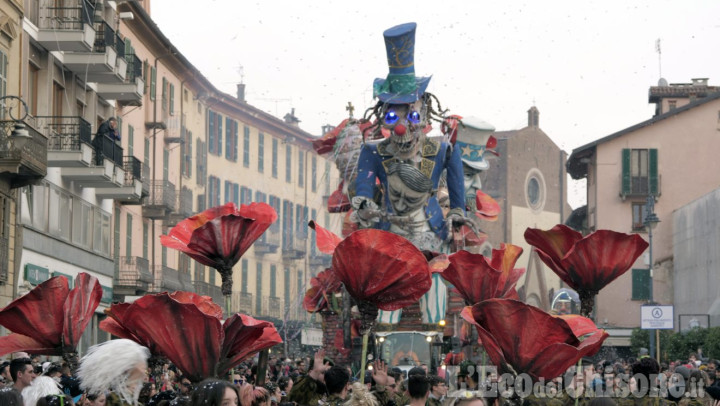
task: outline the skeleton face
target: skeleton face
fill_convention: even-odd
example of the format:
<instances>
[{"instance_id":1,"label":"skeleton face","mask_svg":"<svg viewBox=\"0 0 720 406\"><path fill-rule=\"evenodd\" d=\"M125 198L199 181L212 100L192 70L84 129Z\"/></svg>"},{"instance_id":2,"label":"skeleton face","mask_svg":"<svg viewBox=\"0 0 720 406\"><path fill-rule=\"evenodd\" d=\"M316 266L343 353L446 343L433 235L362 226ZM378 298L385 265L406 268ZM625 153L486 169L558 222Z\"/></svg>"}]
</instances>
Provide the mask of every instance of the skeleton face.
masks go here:
<instances>
[{"instance_id":1,"label":"skeleton face","mask_svg":"<svg viewBox=\"0 0 720 406\"><path fill-rule=\"evenodd\" d=\"M388 183L389 199L396 214L401 216L409 214L422 207L432 194L428 192L420 192L413 190L405 184L397 174L392 175L388 176Z\"/></svg>"},{"instance_id":2,"label":"skeleton face","mask_svg":"<svg viewBox=\"0 0 720 406\"><path fill-rule=\"evenodd\" d=\"M426 124L425 110L420 99L414 103L405 105L399 104L394 104L388 105L384 112L382 119L382 123L383 127L391 130L391 141L395 149L396 154L411 156L423 135L422 131Z\"/></svg>"}]
</instances>

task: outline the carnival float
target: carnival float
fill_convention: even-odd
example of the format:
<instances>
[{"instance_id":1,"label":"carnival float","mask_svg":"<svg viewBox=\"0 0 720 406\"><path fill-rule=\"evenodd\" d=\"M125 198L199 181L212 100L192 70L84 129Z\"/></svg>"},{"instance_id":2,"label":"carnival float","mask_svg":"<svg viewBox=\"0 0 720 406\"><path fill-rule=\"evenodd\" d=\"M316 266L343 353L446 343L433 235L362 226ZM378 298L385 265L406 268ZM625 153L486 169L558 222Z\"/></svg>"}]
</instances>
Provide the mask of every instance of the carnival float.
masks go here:
<instances>
[{"instance_id":1,"label":"carnival float","mask_svg":"<svg viewBox=\"0 0 720 406\"><path fill-rule=\"evenodd\" d=\"M389 73L372 84L377 102L359 118L349 117L314 143L316 153L329 157L336 165L343 181L327 201L327 211L344 216L343 235L336 235L312 220L319 251L332 256L331 266L311 279L303 301L305 310L322 314L333 357L354 363L362 381L370 354L404 370L424 363L434 370L455 366L473 353L450 348L454 338L479 349L499 373L527 374L534 380L552 380L585 357L595 355L608 335L591 321L594 295L623 273L648 246L641 237L603 230L584 236L560 224L550 230L526 229L525 238L537 251L542 261L579 295L582 315L554 316L518 300L516 284L525 271L514 266L523 249L509 243L491 249L482 230L483 222L496 220L501 206L482 190L481 173L489 168L484 156L494 148L493 126L480 119L447 114L437 97L426 91L430 77L416 77L414 64L415 24L409 22L384 31ZM171 229L161 242L218 271L226 304L213 303L210 298L183 291L149 294L131 303L113 303L99 327L117 337L132 340L148 348L155 360L169 360L194 382L210 377L224 377L240 362L259 353L261 377L267 349L283 341L273 325L248 315L231 313L227 302L232 291L232 269L245 252L279 216L264 202L236 207L231 203L193 215ZM0 355L18 351L64 357L70 365L77 365L77 344L103 294L96 278L80 273L72 290L64 276L53 277L0 310L0 323L13 333L0 339ZM463 326L449 330L443 323L450 311L458 314ZM361 342L360 357L351 358L353 344ZM357 327L338 329L338 319Z\"/></svg>"}]
</instances>

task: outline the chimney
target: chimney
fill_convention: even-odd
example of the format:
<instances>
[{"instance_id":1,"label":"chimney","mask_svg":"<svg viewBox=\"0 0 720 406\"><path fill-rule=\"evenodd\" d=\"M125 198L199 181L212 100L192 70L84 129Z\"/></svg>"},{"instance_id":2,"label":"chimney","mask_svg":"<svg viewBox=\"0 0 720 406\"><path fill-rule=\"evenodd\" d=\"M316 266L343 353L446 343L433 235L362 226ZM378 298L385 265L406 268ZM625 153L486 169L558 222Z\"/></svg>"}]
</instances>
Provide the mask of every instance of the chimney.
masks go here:
<instances>
[{"instance_id":1,"label":"chimney","mask_svg":"<svg viewBox=\"0 0 720 406\"><path fill-rule=\"evenodd\" d=\"M292 108L290 113L286 114L283 118L285 122L289 124L294 126L299 127L299 123L300 121L295 115L295 108Z\"/></svg>"},{"instance_id":2,"label":"chimney","mask_svg":"<svg viewBox=\"0 0 720 406\"><path fill-rule=\"evenodd\" d=\"M240 101L245 102L245 84L243 83L238 83L237 86L237 99Z\"/></svg>"},{"instance_id":3,"label":"chimney","mask_svg":"<svg viewBox=\"0 0 720 406\"><path fill-rule=\"evenodd\" d=\"M533 127L538 128L539 126L539 110L534 106L532 106L528 111L528 127Z\"/></svg>"}]
</instances>

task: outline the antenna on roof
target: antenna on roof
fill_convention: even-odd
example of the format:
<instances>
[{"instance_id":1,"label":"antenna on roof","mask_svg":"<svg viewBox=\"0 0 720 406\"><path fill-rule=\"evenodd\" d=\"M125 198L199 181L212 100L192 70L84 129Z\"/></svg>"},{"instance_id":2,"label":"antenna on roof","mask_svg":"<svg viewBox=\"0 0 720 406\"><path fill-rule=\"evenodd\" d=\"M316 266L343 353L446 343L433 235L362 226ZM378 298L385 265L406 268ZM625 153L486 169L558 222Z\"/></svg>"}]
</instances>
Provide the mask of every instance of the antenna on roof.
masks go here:
<instances>
[{"instance_id":1,"label":"antenna on roof","mask_svg":"<svg viewBox=\"0 0 720 406\"><path fill-rule=\"evenodd\" d=\"M661 48L661 40L659 37L656 41L655 46L656 51L658 54L659 73L659 77L662 78L662 70L661 53L662 55Z\"/></svg>"},{"instance_id":2,"label":"antenna on roof","mask_svg":"<svg viewBox=\"0 0 720 406\"><path fill-rule=\"evenodd\" d=\"M244 68L242 64L238 64L236 68L236 72L239 74L240 78L240 83L243 83L244 77Z\"/></svg>"}]
</instances>

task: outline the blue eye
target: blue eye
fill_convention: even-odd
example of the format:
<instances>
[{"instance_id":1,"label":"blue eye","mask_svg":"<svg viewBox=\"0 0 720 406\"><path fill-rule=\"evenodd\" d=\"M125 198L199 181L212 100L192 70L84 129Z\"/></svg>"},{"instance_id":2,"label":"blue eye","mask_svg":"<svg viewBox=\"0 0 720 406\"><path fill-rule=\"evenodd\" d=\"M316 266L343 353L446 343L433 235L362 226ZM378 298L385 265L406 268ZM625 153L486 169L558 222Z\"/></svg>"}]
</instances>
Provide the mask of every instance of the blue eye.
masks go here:
<instances>
[{"instance_id":1,"label":"blue eye","mask_svg":"<svg viewBox=\"0 0 720 406\"><path fill-rule=\"evenodd\" d=\"M412 123L415 124L419 124L421 120L420 115L420 113L416 111L410 111L407 116L407 120Z\"/></svg>"},{"instance_id":2,"label":"blue eye","mask_svg":"<svg viewBox=\"0 0 720 406\"><path fill-rule=\"evenodd\" d=\"M385 124L391 125L395 123L399 120L399 116L396 114L394 110L390 110L386 112L384 119Z\"/></svg>"}]
</instances>

